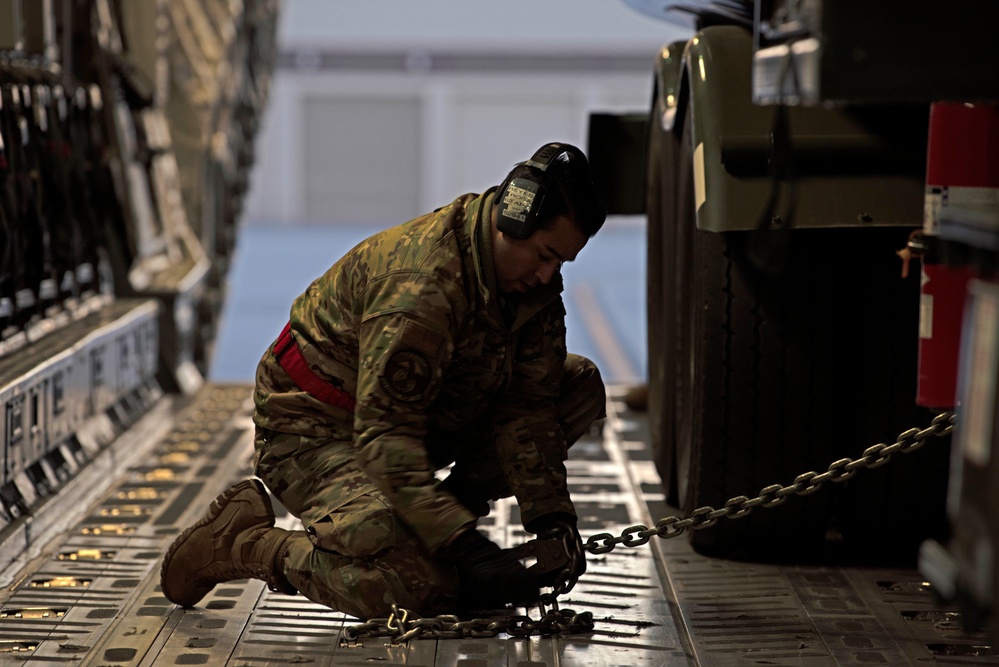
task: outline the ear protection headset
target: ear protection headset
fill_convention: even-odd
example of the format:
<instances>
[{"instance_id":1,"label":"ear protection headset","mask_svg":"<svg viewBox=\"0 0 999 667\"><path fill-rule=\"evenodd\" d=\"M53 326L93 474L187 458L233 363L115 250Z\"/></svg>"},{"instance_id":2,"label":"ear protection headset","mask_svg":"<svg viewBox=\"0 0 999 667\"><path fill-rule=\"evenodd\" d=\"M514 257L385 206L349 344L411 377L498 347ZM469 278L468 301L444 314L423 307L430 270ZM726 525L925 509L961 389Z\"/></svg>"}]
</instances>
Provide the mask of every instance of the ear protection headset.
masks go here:
<instances>
[{"instance_id":1,"label":"ear protection headset","mask_svg":"<svg viewBox=\"0 0 999 667\"><path fill-rule=\"evenodd\" d=\"M553 176L546 172L558 156L566 152L577 152L570 146L558 143L550 143L537 150L531 159L517 164L530 167L531 177L512 178L497 195L498 216L497 228L504 233L521 240L526 239L536 230L542 205Z\"/></svg>"}]
</instances>

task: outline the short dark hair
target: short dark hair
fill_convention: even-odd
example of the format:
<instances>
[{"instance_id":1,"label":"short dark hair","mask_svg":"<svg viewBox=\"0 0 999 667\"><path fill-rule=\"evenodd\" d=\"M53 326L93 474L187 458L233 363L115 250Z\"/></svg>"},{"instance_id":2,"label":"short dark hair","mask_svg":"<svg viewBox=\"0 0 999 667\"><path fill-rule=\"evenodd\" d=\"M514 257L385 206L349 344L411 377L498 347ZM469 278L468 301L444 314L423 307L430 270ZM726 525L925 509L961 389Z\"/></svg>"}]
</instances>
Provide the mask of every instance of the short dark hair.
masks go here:
<instances>
[{"instance_id":1,"label":"short dark hair","mask_svg":"<svg viewBox=\"0 0 999 667\"><path fill-rule=\"evenodd\" d=\"M586 157L578 148L564 143L565 150L555 156L542 176L551 179L538 216L538 229L549 229L560 215L569 217L581 231L591 237L597 233L606 219L606 208L594 186ZM499 188L500 193L513 178L538 179L539 170L519 163L508 175Z\"/></svg>"}]
</instances>

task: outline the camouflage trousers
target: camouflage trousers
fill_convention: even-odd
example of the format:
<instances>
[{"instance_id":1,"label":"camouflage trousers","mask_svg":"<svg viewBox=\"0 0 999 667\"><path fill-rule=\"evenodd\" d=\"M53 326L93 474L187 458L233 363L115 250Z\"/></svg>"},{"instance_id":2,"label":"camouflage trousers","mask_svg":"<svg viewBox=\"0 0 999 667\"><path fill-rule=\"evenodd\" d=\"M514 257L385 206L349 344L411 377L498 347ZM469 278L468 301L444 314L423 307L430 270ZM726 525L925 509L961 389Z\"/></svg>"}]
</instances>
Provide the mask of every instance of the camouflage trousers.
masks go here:
<instances>
[{"instance_id":1,"label":"camouflage trousers","mask_svg":"<svg viewBox=\"0 0 999 667\"><path fill-rule=\"evenodd\" d=\"M255 440L255 472L290 513L302 520L305 530L295 532L288 540L283 572L289 583L311 600L362 619L386 616L394 603L424 615L453 612L456 608L458 581L453 564L448 560L431 557L416 534L394 512L384 496L356 463L352 441L288 434L257 428ZM595 365L585 357L569 354L566 363L558 412L568 448L588 431L594 421L605 416L604 386ZM451 473L464 475L482 490L484 500L510 496L510 492L502 478L491 447L467 447L477 433L473 432L430 434L427 455L437 468L455 462ZM462 443L460 450L450 443Z\"/></svg>"}]
</instances>

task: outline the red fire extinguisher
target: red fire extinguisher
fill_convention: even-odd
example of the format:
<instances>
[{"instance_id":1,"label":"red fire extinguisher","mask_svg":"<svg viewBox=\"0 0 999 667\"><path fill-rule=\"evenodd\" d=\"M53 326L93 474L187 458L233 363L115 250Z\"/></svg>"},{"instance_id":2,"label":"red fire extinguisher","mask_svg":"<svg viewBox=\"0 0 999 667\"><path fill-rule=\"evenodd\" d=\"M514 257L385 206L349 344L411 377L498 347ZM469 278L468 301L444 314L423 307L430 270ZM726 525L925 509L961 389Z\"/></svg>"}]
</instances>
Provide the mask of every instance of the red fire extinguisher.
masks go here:
<instances>
[{"instance_id":1,"label":"red fire extinguisher","mask_svg":"<svg viewBox=\"0 0 999 667\"><path fill-rule=\"evenodd\" d=\"M995 215L995 203L999 194L999 107L991 104L973 104L938 102L931 105L923 232L930 246L922 258L917 405L948 410L954 407L962 317L968 282L974 275L973 268L965 264L944 263L932 250L941 221Z\"/></svg>"}]
</instances>

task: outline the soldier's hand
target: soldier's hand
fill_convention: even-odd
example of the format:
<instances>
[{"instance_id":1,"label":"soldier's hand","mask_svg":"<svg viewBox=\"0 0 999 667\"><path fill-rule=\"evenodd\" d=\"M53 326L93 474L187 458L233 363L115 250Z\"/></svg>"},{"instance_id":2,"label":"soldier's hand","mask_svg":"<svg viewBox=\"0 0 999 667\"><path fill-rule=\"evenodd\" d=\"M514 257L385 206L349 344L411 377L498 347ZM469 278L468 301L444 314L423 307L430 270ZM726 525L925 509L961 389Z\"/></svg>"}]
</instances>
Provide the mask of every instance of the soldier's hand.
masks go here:
<instances>
[{"instance_id":1,"label":"soldier's hand","mask_svg":"<svg viewBox=\"0 0 999 667\"><path fill-rule=\"evenodd\" d=\"M534 578L512 554L502 549L483 534L473 529L460 534L452 544L448 551L454 562L459 578L459 592L460 604L467 609L487 609L502 606L507 603L522 605L533 603L539 597L539 590Z\"/></svg>"}]
</instances>

